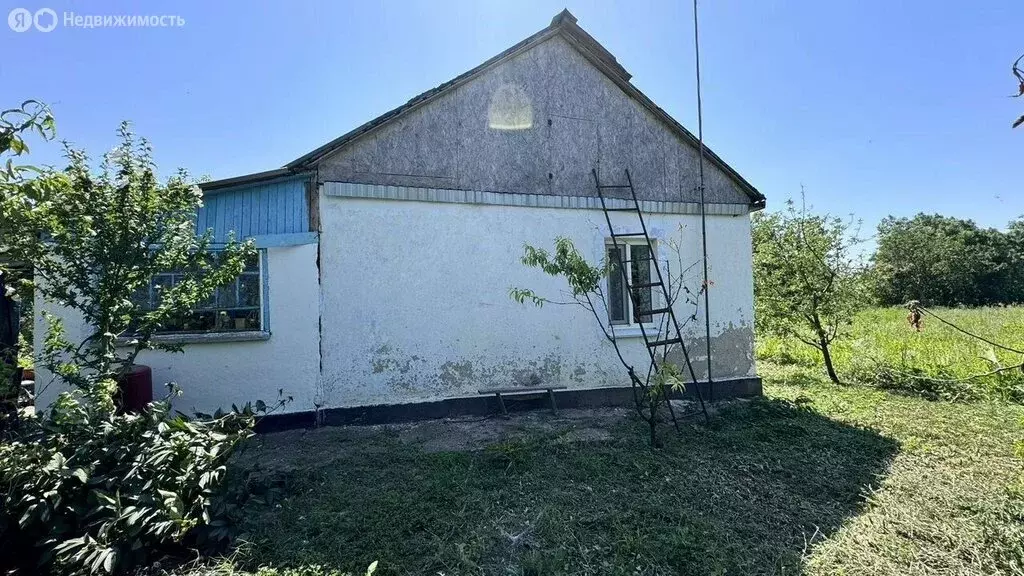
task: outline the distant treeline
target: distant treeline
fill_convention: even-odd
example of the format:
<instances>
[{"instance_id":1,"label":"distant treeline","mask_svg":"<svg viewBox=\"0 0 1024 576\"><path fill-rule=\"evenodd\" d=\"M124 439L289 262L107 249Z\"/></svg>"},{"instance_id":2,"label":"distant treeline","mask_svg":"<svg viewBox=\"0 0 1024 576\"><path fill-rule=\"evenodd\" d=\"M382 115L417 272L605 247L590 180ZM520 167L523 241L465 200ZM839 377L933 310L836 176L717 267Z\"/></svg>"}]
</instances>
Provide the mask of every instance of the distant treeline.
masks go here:
<instances>
[{"instance_id":1,"label":"distant treeline","mask_svg":"<svg viewBox=\"0 0 1024 576\"><path fill-rule=\"evenodd\" d=\"M1010 304L1024 302L1024 219L1018 219L1010 223L1006 231L979 228L973 221L937 215L919 214L912 218L886 218L879 224L876 251L872 258L870 277L874 294L881 304L894 305L917 299L926 305L939 306Z\"/></svg>"}]
</instances>

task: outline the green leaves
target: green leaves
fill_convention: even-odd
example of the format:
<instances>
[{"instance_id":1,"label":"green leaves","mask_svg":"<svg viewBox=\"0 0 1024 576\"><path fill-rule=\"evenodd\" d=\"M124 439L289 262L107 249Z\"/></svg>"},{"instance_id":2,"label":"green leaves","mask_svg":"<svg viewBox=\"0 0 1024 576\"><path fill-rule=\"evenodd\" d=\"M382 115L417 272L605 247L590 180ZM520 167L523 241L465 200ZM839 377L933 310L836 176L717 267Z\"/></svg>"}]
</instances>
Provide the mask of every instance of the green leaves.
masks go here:
<instances>
[{"instance_id":1,"label":"green leaves","mask_svg":"<svg viewBox=\"0 0 1024 576\"><path fill-rule=\"evenodd\" d=\"M38 361L71 387L51 407L49 413L26 426L19 441L0 442L0 572L83 574L111 574L141 566L170 546L198 539L229 538L230 532L217 499L221 496L225 462L239 442L250 436L255 417L251 406L201 422L171 415L169 398L152 404L140 415L115 415L113 397L121 371L144 349L161 347L150 339L163 325L209 298L217 287L232 281L255 254L253 243L230 242L214 256L209 235L197 235L194 224L202 193L184 170L162 183L158 180L150 146L123 123L118 132L120 144L102 158L97 171L83 151L65 147L66 169L32 171L9 162L0 179L0 260L32 263L38 294L61 310L57 314L43 313L47 329ZM53 135L53 120L45 106L28 101L19 108L0 113L0 157L23 155L28 149L21 135L34 130L46 139ZM155 310L143 310L135 296L149 285L151 276L174 269L176 276ZM68 313L81 317L91 330L82 342L71 342L60 317ZM130 332L134 337L130 348L117 348L114 343ZM207 524L216 528L200 535Z\"/></svg>"},{"instance_id":2,"label":"green leaves","mask_svg":"<svg viewBox=\"0 0 1024 576\"><path fill-rule=\"evenodd\" d=\"M0 568L6 571L15 560L50 563L63 574L99 574L125 571L142 564L171 544L198 538L202 530L204 539L231 537L230 526L223 516L225 508L218 503L225 482L225 463L239 442L251 435L253 413L233 412L209 421L166 420L171 408L169 403L161 400L142 416L110 415L82 410L74 401L55 405L56 418L31 432L32 442L0 443L0 484L8 488L0 494ZM6 547L24 543L16 555ZM35 558L24 550L36 550Z\"/></svg>"},{"instance_id":3,"label":"green leaves","mask_svg":"<svg viewBox=\"0 0 1024 576\"><path fill-rule=\"evenodd\" d=\"M528 245L524 245L524 256L520 259L525 266L541 268L547 275L564 277L569 284L574 297L597 291L599 283L605 272L603 268L596 267L589 264L575 247L570 239L560 236L555 239L555 252L553 256L545 250ZM527 291L509 291L515 300L517 296L531 299L537 304L537 297Z\"/></svg>"},{"instance_id":4,"label":"green leaves","mask_svg":"<svg viewBox=\"0 0 1024 576\"><path fill-rule=\"evenodd\" d=\"M51 112L47 106L35 100L26 100L17 108L10 109L0 112L0 158L10 155L19 156L28 153L29 148L22 134L34 132L44 140L51 140L55 135L55 123ZM13 163L13 158L8 157L4 162L5 168L0 174L0 182L19 178L23 172L39 170L31 166L18 166Z\"/></svg>"},{"instance_id":5,"label":"green leaves","mask_svg":"<svg viewBox=\"0 0 1024 576\"><path fill-rule=\"evenodd\" d=\"M92 391L98 406L113 407L95 384L115 377L141 350L164 347L152 341L152 334L209 298L217 287L233 281L242 271L245 260L256 255L252 243L231 242L213 254L210 235L196 234L195 217L202 195L186 171L179 171L162 183L157 178L151 148L146 140L136 138L126 122L119 127L120 144L103 156L97 172L83 151L65 148L68 165L63 171L45 170L35 178L3 182L0 209L4 229L0 239L0 250L10 259L34 263L38 291L46 300L78 313L93 330L86 346L71 345L64 339L57 320L51 320L47 347L40 361L74 387ZM168 285L155 310L144 310L137 294L149 289L150 277L174 270L174 286ZM119 349L114 344L125 334L134 335L132 347ZM23 150L20 141L8 138L11 151Z\"/></svg>"},{"instance_id":6,"label":"green leaves","mask_svg":"<svg viewBox=\"0 0 1024 576\"><path fill-rule=\"evenodd\" d=\"M860 260L856 247L859 242L854 233L855 223L828 216L815 215L789 201L785 210L772 213L757 212L752 218L753 264L756 327L760 333L792 337L817 348L826 356L826 367L830 366L827 349L829 344L844 333L856 312L867 305L866 268ZM829 368L831 377L836 380L834 372Z\"/></svg>"},{"instance_id":7,"label":"green leaves","mask_svg":"<svg viewBox=\"0 0 1024 576\"><path fill-rule=\"evenodd\" d=\"M533 290L513 287L509 287L509 294L510 298L520 304L522 304L529 301L538 307L542 307L547 300L544 298L536 294Z\"/></svg>"},{"instance_id":8,"label":"green leaves","mask_svg":"<svg viewBox=\"0 0 1024 576\"><path fill-rule=\"evenodd\" d=\"M987 305L1024 301L1024 243L1020 228L1011 222L1006 232L980 228L973 221L924 213L908 218L887 217L878 226L878 246L874 256L874 291L883 304L898 305L911 300L920 300L927 306Z\"/></svg>"}]
</instances>

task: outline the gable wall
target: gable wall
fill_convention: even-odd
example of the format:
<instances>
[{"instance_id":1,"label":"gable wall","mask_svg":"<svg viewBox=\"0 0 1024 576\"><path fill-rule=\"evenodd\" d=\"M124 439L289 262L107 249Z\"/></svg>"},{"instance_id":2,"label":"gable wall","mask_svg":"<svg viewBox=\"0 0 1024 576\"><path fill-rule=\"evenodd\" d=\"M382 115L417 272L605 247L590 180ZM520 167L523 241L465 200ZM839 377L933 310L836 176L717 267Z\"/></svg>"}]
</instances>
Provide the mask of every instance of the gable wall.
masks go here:
<instances>
[{"instance_id":1,"label":"gable wall","mask_svg":"<svg viewBox=\"0 0 1024 576\"><path fill-rule=\"evenodd\" d=\"M624 92L559 35L555 36L442 96L360 138L321 160L318 166L318 180L497 192L581 196L595 196L591 169L598 169L604 183L624 183L624 169L630 169L639 197L652 200L695 201L698 178L698 152ZM749 204L749 197L717 168L706 161L707 202ZM493 128L488 115L503 102L528 101L531 126L525 129L505 130Z\"/></svg>"}]
</instances>

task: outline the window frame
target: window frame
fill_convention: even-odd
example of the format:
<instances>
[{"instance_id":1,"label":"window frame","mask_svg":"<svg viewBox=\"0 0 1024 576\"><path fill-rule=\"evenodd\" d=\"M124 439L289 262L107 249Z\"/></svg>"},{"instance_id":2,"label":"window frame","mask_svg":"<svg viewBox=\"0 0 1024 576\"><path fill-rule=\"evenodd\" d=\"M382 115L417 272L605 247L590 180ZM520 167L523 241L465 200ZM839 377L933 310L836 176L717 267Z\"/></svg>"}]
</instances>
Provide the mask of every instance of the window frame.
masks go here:
<instances>
[{"instance_id":1,"label":"window frame","mask_svg":"<svg viewBox=\"0 0 1024 576\"><path fill-rule=\"evenodd\" d=\"M654 316L650 316L648 321L635 321L633 298L629 295L627 286L623 284L619 295L614 294L611 277L612 273L618 274L621 282L621 273L617 269L609 273L606 284L607 298L608 323L613 330L640 330L641 326L649 332L655 331L659 325ZM611 250L615 248L620 250L625 246L627 254L625 260L632 259L632 250L634 246L649 247L652 257L657 258L658 243L656 239L650 238L650 245L644 239L621 239L605 238L605 257L611 259ZM616 320L612 318L612 298L622 298L625 320ZM657 308L662 297L655 291L654 287L650 287L651 308ZM648 271L648 283L656 279L655 262L651 261ZM633 267L626 263L626 274L629 284L633 283ZM612 262L617 266L618 262Z\"/></svg>"},{"instance_id":2,"label":"window frame","mask_svg":"<svg viewBox=\"0 0 1024 576\"><path fill-rule=\"evenodd\" d=\"M222 307L218 306L219 288L210 298L215 305L211 307L201 306L192 312L210 312L216 316L223 311L236 310L256 310L258 326L254 328L229 329L215 328L207 330L160 330L153 333L154 339L193 339L197 340L218 338L242 340L253 339L245 336L256 334L269 334L269 282L267 249L262 248L257 250L255 258L255 270L247 267L234 281L236 293L235 298L236 307ZM241 288L239 282L243 276L255 277L257 284L255 291L257 306L237 306ZM152 276L150 280L147 306L151 306L156 300L154 289L156 278L164 276L173 278L174 270ZM222 248L215 245L210 248L212 252L220 252Z\"/></svg>"}]
</instances>

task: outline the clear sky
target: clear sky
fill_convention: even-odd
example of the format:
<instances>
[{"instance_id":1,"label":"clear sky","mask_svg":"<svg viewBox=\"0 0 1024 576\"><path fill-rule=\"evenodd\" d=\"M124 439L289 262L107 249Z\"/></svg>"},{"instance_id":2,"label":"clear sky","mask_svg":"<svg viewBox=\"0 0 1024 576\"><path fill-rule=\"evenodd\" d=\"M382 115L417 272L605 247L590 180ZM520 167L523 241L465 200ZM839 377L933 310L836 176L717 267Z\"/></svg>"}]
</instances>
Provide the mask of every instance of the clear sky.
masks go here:
<instances>
[{"instance_id":1,"label":"clear sky","mask_svg":"<svg viewBox=\"0 0 1024 576\"><path fill-rule=\"evenodd\" d=\"M123 2L49 0L0 0L4 17L15 7L84 15L180 15L185 26L160 28L65 28L17 33L0 23L0 106L8 107L30 97L52 104L61 136L97 155L114 144L117 122L128 118L153 143L162 171L184 166L194 174L222 178L275 168L472 67L540 29L564 7L633 74L633 84L696 133L691 7L687 1L604 1L580 0L493 2L448 1L282 2L223 1ZM923 210L974 219L983 226L1001 227L1024 212L1024 127L1011 131L1010 122L1024 112L1024 99L1008 98L1015 88L1009 64L1024 51L1024 0L938 1L932 0L704 0L700 6L706 143L767 196L770 208L805 188L814 208L836 214L856 213L870 227L887 214L910 215ZM37 163L58 163L59 149L37 144L32 152Z\"/></svg>"}]
</instances>

